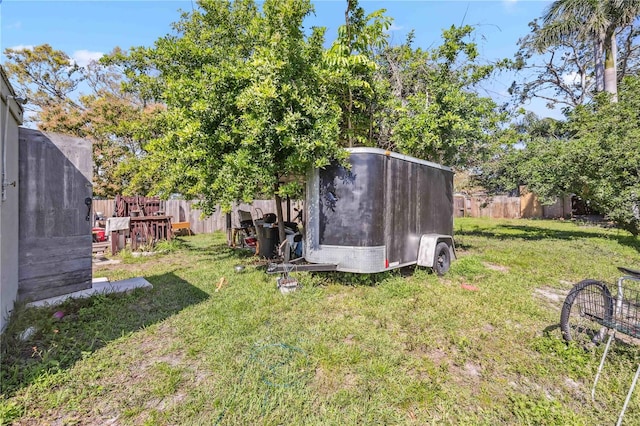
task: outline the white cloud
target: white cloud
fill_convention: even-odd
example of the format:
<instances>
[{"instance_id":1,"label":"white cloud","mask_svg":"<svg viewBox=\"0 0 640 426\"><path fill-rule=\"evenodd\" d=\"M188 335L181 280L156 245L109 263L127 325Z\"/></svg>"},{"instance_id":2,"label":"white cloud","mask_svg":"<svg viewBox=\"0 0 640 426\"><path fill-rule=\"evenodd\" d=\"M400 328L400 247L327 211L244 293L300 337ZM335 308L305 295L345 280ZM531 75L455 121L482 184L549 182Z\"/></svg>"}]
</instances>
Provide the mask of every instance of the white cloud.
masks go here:
<instances>
[{"instance_id":1,"label":"white cloud","mask_svg":"<svg viewBox=\"0 0 640 426\"><path fill-rule=\"evenodd\" d=\"M404 29L404 27L403 26L399 26L395 24L392 24L388 29L389 33L391 31L398 31Z\"/></svg>"},{"instance_id":2,"label":"white cloud","mask_svg":"<svg viewBox=\"0 0 640 426\"><path fill-rule=\"evenodd\" d=\"M86 50L77 50L71 55L71 59L78 65L84 67L92 61L96 61L100 59L104 54L103 52L94 52Z\"/></svg>"},{"instance_id":3,"label":"white cloud","mask_svg":"<svg viewBox=\"0 0 640 426\"><path fill-rule=\"evenodd\" d=\"M10 47L10 49L15 50L33 50L34 46L32 45L18 45Z\"/></svg>"},{"instance_id":4,"label":"white cloud","mask_svg":"<svg viewBox=\"0 0 640 426\"><path fill-rule=\"evenodd\" d=\"M5 27L9 30L14 29L18 29L18 30L22 28L22 23L21 21L17 21L15 22L10 24Z\"/></svg>"},{"instance_id":5,"label":"white cloud","mask_svg":"<svg viewBox=\"0 0 640 426\"><path fill-rule=\"evenodd\" d=\"M579 73L577 72L572 72L568 74L564 74L562 77L563 82L568 85L574 84L578 84L581 82L581 78Z\"/></svg>"}]
</instances>

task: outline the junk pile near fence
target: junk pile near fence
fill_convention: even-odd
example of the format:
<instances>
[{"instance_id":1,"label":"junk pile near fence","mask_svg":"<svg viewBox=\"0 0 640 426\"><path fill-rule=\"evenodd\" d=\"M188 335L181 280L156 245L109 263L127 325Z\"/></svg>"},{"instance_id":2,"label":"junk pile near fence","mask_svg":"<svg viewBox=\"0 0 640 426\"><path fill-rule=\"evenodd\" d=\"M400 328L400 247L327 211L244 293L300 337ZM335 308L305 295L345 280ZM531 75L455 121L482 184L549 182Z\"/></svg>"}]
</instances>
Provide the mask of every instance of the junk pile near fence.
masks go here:
<instances>
[{"instance_id":1,"label":"junk pile near fence","mask_svg":"<svg viewBox=\"0 0 640 426\"><path fill-rule=\"evenodd\" d=\"M106 219L105 234L110 242L111 253L115 254L129 244L132 250L136 250L142 247L148 247L161 240L170 240L173 236L171 221L171 217L166 215L163 203L159 198L136 196L128 197L117 195L115 201L113 216Z\"/></svg>"}]
</instances>

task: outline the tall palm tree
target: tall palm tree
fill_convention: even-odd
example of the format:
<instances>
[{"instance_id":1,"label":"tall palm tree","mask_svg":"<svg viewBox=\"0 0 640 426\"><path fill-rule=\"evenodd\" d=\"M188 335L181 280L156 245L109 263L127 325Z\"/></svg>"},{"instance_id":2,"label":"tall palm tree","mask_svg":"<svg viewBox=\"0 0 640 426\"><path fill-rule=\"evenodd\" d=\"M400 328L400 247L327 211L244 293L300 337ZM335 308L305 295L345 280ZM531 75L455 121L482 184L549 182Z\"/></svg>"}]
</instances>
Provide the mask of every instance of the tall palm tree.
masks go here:
<instances>
[{"instance_id":1,"label":"tall palm tree","mask_svg":"<svg viewBox=\"0 0 640 426\"><path fill-rule=\"evenodd\" d=\"M617 53L616 34L619 30L632 23L640 16L640 0L557 0L549 6L543 17L543 25L537 37L538 47L540 51L559 42L565 37L576 35L585 41L591 40L594 45L596 91L606 91L612 94L612 100L617 102L617 73L616 60Z\"/></svg>"}]
</instances>

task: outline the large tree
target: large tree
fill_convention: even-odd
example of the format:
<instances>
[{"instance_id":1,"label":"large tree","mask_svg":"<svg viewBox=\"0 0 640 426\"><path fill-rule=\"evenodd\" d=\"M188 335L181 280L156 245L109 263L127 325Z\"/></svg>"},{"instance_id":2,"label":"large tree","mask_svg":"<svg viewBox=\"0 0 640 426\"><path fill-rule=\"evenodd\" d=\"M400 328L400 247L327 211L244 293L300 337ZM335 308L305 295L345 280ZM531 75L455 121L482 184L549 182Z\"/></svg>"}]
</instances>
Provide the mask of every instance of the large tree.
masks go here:
<instances>
[{"instance_id":1,"label":"large tree","mask_svg":"<svg viewBox=\"0 0 640 426\"><path fill-rule=\"evenodd\" d=\"M380 84L387 86L387 96L376 117L379 128L378 140L382 146L432 161L464 169L479 164L495 147L500 124L505 118L492 99L478 95L477 85L505 63L483 64L479 62L477 44L472 40L473 30L472 26L452 27L443 31L443 44L427 51L412 47L412 34L403 45L387 48L380 54Z\"/></svg>"},{"instance_id":2,"label":"large tree","mask_svg":"<svg viewBox=\"0 0 640 426\"><path fill-rule=\"evenodd\" d=\"M391 26L391 19L384 15L383 9L366 14L363 8L359 6L357 0L347 0L347 6L345 12L345 24L339 27L337 37L330 48L326 53L326 60L332 72L330 85L334 88L341 102L342 113L340 138L346 146L351 147L358 145L375 145L374 138L374 115L380 95L375 81L375 75L377 67L376 60L379 51L387 45L388 35L385 31Z\"/></svg>"},{"instance_id":3,"label":"large tree","mask_svg":"<svg viewBox=\"0 0 640 426\"><path fill-rule=\"evenodd\" d=\"M576 37L581 40L593 43L595 67L596 86L598 91L605 91L611 94L615 102L617 94L617 44L616 35L620 30L634 22L640 15L640 0L557 0L550 5L543 18L544 24L538 32L536 41L539 51L543 51L547 48L558 44L569 37Z\"/></svg>"},{"instance_id":4,"label":"large tree","mask_svg":"<svg viewBox=\"0 0 640 426\"><path fill-rule=\"evenodd\" d=\"M7 60L4 65L11 80L20 94L28 99L27 109L33 114L28 119L34 122L40 130L61 133L86 138L92 141L94 166L93 181L93 192L95 196L110 197L123 193L145 193L147 184L133 186L131 180L137 165L137 160L141 154L143 143L154 134L153 123L159 112L158 106L145 105L136 97L121 90L122 72L113 66L107 66L95 61L84 67L78 65L65 53L46 44L27 49L5 49ZM112 54L120 54L116 48Z\"/></svg>"},{"instance_id":5,"label":"large tree","mask_svg":"<svg viewBox=\"0 0 640 426\"><path fill-rule=\"evenodd\" d=\"M592 104L577 108L571 115L568 123L573 134L571 145L571 160L575 167L572 191L586 200L590 200L596 208L627 230L638 236L640 232L640 151L638 142L640 138L640 76L627 77L620 83L619 103L610 103L606 97L597 97Z\"/></svg>"},{"instance_id":6,"label":"large tree","mask_svg":"<svg viewBox=\"0 0 640 426\"><path fill-rule=\"evenodd\" d=\"M121 58L132 81L132 88L160 100L167 105L165 134L148 144L144 171L155 183L152 191L164 197L176 192L188 197L200 198L205 212L210 213L220 204L226 211L236 200L250 202L259 194L274 195L277 199L300 188L295 180L280 186L285 177L302 176L308 167L324 167L333 159L345 157L339 143L340 104L327 82L331 80L324 55L324 29L318 28L305 32L302 21L314 10L309 0L268 0L263 3L260 11L251 0L226 1L199 1L200 8L184 15L175 25L176 33L157 40L152 48L132 48L130 56Z\"/></svg>"},{"instance_id":7,"label":"large tree","mask_svg":"<svg viewBox=\"0 0 640 426\"><path fill-rule=\"evenodd\" d=\"M595 92L595 84L593 62L593 45L574 34L570 34L559 40L554 44L546 47L542 55L539 51L539 35L541 28L539 21L534 19L529 25L531 32L518 41L519 48L513 64L515 69L524 76L520 84L514 82L509 90L519 105L533 98L541 99L545 101L548 108L552 109L559 106L566 110L574 108L589 101Z\"/></svg>"},{"instance_id":8,"label":"large tree","mask_svg":"<svg viewBox=\"0 0 640 426\"><path fill-rule=\"evenodd\" d=\"M640 152L637 145L640 138L640 121L638 115L640 108L640 77L625 77L621 83L618 103L611 103L608 96L603 93L595 97L594 101L586 105L579 106L569 113L567 122L536 118L528 116L525 121L512 128L514 142L519 142L520 147L503 151L500 156L485 164L479 177L484 185L495 191L517 188L518 184L525 184L545 202L552 202L557 196L573 194L589 202L591 206L634 235L640 233Z\"/></svg>"},{"instance_id":9,"label":"large tree","mask_svg":"<svg viewBox=\"0 0 640 426\"><path fill-rule=\"evenodd\" d=\"M39 121L37 114L45 108L52 106L68 109L78 108L77 103L73 101L74 92L85 78L82 68L72 61L66 53L55 49L46 43L32 48L4 49L6 60L3 65L18 94L28 100L26 108L36 114L35 121Z\"/></svg>"}]
</instances>

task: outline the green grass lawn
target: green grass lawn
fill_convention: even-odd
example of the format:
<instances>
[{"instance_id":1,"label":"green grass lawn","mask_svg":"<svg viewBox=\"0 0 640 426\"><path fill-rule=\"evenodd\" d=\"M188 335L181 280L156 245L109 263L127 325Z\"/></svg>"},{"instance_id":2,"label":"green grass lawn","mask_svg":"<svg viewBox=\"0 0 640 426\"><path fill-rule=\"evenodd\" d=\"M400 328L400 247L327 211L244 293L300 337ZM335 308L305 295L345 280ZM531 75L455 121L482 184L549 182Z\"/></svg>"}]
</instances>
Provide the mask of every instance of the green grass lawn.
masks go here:
<instances>
[{"instance_id":1,"label":"green grass lawn","mask_svg":"<svg viewBox=\"0 0 640 426\"><path fill-rule=\"evenodd\" d=\"M640 346L618 341L609 357L593 403L589 392L603 348L587 352L563 342L558 327L562 301L574 282L590 277L615 283L618 265L640 268L640 241L621 231L549 221L460 219L454 224L458 256L447 275L440 278L421 268L366 277L343 274L296 274L303 288L286 296L277 291L275 281L251 255L227 248L222 234L182 237L169 253L147 258L125 257L124 263L97 270L94 275L116 280L143 275L155 288L122 295L100 296L47 309L19 309L2 338L0 422L20 424L269 424L314 424L331 425L372 424L615 424L640 356ZM635 390L625 418L625 424L640 424L640 391ZM33 324L38 331L26 341L19 341L18 334ZM243 273L233 272L236 264L248 265ZM66 316L59 321L51 315L60 309ZM215 291L222 276L227 283Z\"/></svg>"}]
</instances>

